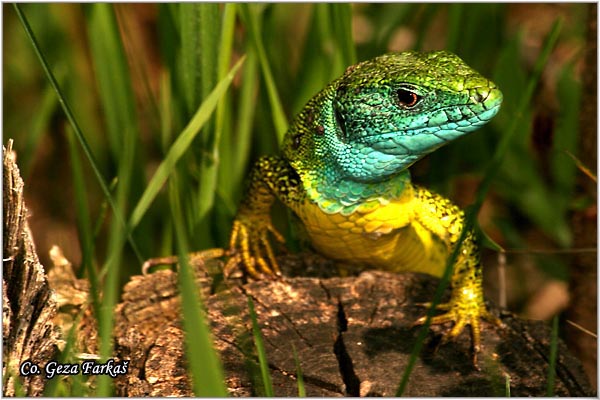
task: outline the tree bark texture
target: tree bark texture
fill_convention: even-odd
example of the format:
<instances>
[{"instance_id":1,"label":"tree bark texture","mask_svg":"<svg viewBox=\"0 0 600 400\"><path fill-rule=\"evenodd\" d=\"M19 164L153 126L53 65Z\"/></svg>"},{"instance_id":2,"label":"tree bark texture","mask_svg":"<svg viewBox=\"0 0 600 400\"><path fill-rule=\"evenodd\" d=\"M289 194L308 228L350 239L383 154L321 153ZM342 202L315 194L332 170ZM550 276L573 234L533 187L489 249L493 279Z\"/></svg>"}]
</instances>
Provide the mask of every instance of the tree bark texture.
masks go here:
<instances>
[{"instance_id":1,"label":"tree bark texture","mask_svg":"<svg viewBox=\"0 0 600 400\"><path fill-rule=\"evenodd\" d=\"M23 200L23 191L24 185L15 162L16 154L12 151L11 142L3 150L3 269L2 275L3 347L3 395L8 396L22 395L29 396L40 396L47 382L42 375L19 376L20 367L24 361L45 364L48 360L55 359L58 349L59 331L54 321L56 313L56 299L49 286L45 276L43 267L39 262L32 236L27 223L27 209Z\"/></svg>"}]
</instances>

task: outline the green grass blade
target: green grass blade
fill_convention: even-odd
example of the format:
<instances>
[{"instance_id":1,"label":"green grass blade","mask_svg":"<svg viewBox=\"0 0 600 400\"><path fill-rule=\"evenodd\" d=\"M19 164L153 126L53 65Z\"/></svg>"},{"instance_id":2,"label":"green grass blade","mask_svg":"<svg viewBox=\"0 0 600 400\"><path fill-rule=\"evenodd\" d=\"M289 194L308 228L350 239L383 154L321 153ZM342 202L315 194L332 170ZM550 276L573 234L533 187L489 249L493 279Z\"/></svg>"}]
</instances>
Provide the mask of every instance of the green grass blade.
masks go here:
<instances>
[{"instance_id":1,"label":"green grass blade","mask_svg":"<svg viewBox=\"0 0 600 400\"><path fill-rule=\"evenodd\" d=\"M482 181L477 190L475 206L479 209L481 206L492 182L503 161L505 155L510 147L511 142L518 126L522 123L521 119L522 115L519 111L525 109L526 105L530 103L535 89L551 53L558 39L562 26L562 20L559 20L554 23L550 32L546 38L542 51L538 57L519 103L517 110L517 114L513 116L512 121L497 147L492 159L488 165Z\"/></svg>"},{"instance_id":2,"label":"green grass blade","mask_svg":"<svg viewBox=\"0 0 600 400\"><path fill-rule=\"evenodd\" d=\"M223 369L219 358L215 350L211 334L205 316L205 309L197 287L194 274L188 262L187 257L189 247L185 229L185 225L179 195L179 191L176 187L176 180L170 182L169 189L171 209L176 235L179 260L178 282L181 295L182 321L185 332L186 358L189 364L195 396L204 397L227 397L227 391L225 386Z\"/></svg>"},{"instance_id":3,"label":"green grass blade","mask_svg":"<svg viewBox=\"0 0 600 400\"><path fill-rule=\"evenodd\" d=\"M336 40L342 55L342 64L346 66L352 65L356 63L356 54L352 32L352 3L330 3L333 29Z\"/></svg>"},{"instance_id":4,"label":"green grass blade","mask_svg":"<svg viewBox=\"0 0 600 400\"><path fill-rule=\"evenodd\" d=\"M241 194L243 180L247 172L247 167L250 156L253 124L256 110L256 92L258 84L258 62L253 48L249 46L242 75L241 84L237 98L237 105L235 119L236 124L234 128L226 131L221 139L219 154L221 165L219 169L219 192L228 204L235 203Z\"/></svg>"},{"instance_id":5,"label":"green grass blade","mask_svg":"<svg viewBox=\"0 0 600 400\"><path fill-rule=\"evenodd\" d=\"M222 13L217 3L181 3L179 7L179 35L181 42L179 66L183 76L183 85L176 95L184 95L186 110L185 119L187 120L208 95L217 82L217 66L220 58L227 55L220 52L220 18ZM196 151L188 153L188 165L193 165L193 172L178 170L181 178L187 176L188 182L181 181L180 187L184 192L180 194L185 200L185 211L188 232L194 235L195 243L201 247L215 247L210 228L210 222L206 220L207 213L213 208L215 194L218 159L214 153L216 138L214 118L212 114L202 128L202 134L196 136L193 142ZM190 186L196 186L196 190L190 190Z\"/></svg>"},{"instance_id":6,"label":"green grass blade","mask_svg":"<svg viewBox=\"0 0 600 400\"><path fill-rule=\"evenodd\" d=\"M218 57L217 46L219 39L219 5L215 3L183 3L178 5L179 11L181 50L181 61L184 95L187 108L187 115L191 115L200 103L208 94L214 85L216 77L216 65Z\"/></svg>"},{"instance_id":7,"label":"green grass blade","mask_svg":"<svg viewBox=\"0 0 600 400\"><path fill-rule=\"evenodd\" d=\"M172 95L171 78L168 72L166 72L160 75L160 87L159 106L158 104L160 119L160 147L163 152L166 153L169 145L172 141L172 136L173 132L172 128L173 122L173 115L171 107Z\"/></svg>"},{"instance_id":8,"label":"green grass blade","mask_svg":"<svg viewBox=\"0 0 600 400\"><path fill-rule=\"evenodd\" d=\"M447 38L446 50L453 52L457 50L461 32L463 28L462 23L462 13L463 5L459 3L455 4L450 4L448 9L449 17L448 35Z\"/></svg>"},{"instance_id":9,"label":"green grass blade","mask_svg":"<svg viewBox=\"0 0 600 400\"><path fill-rule=\"evenodd\" d=\"M43 54L35 36L28 22L26 17L20 8L19 4L13 4L19 19L31 43L45 73L49 82L56 94L59 102L77 138L98 182L105 197L114 213L118 221L125 227L125 221L114 200L100 170L99 165L95 158L87 141L80 128L62 91ZM128 239L131 246L138 255L137 247L129 234ZM142 258L138 256L141 262Z\"/></svg>"},{"instance_id":10,"label":"green grass blade","mask_svg":"<svg viewBox=\"0 0 600 400\"><path fill-rule=\"evenodd\" d=\"M90 282L90 292L95 315L99 315L99 300L100 286L96 270L93 263L94 243L94 237L88 203L85 181L83 174L83 167L76 146L76 140L71 129L67 130L67 139L69 147L69 153L73 178L73 186L76 200L75 202L79 239L81 244L82 258L82 267L87 271L87 275Z\"/></svg>"},{"instance_id":11,"label":"green grass blade","mask_svg":"<svg viewBox=\"0 0 600 400\"><path fill-rule=\"evenodd\" d=\"M31 129L29 129L24 151L19 154L20 158L21 172L24 181L28 183L31 169L31 165L36 147L40 146L40 140L45 129L47 128L51 121L50 120L58 104L52 88L48 87L44 93L42 101L32 121ZM59 82L64 78L64 73L58 74Z\"/></svg>"},{"instance_id":12,"label":"green grass blade","mask_svg":"<svg viewBox=\"0 0 600 400\"><path fill-rule=\"evenodd\" d=\"M300 361L298 357L296 349L294 344L292 342L292 347L295 364L297 373L298 397L306 397L306 392L304 383L303 374Z\"/></svg>"},{"instance_id":13,"label":"green grass blade","mask_svg":"<svg viewBox=\"0 0 600 400\"><path fill-rule=\"evenodd\" d=\"M201 175L199 181L199 188L197 204L198 221L204 221L209 211L213 208L217 184L218 171L220 167L219 158L219 150L221 138L225 123L225 112L227 92L220 99L216 110L215 127L213 134L212 140L207 141L205 151L202 156L203 158ZM230 65L234 39L235 17L235 4L226 4L224 10L220 36L221 40L218 55L217 68L218 79L221 80L226 77Z\"/></svg>"},{"instance_id":14,"label":"green grass blade","mask_svg":"<svg viewBox=\"0 0 600 400\"><path fill-rule=\"evenodd\" d=\"M467 208L465 214L465 225L455 247L447 261L446 269L440 283L437 288L427 313L425 322L421 329L396 393L399 398L404 392L418 356L419 355L430 325L431 319L435 313L435 307L440 302L452 275L454 265L458 257L459 252L468 232L472 229L478 213L482 205L490 185L498 170L507 151L521 116L517 115L509 129L502 138L486 170L484 177L477 190L476 199L473 205ZM543 49L538 58L523 95L519 104L523 107L530 102L535 88L550 54L555 45L563 23L559 20L554 24L552 29L545 41Z\"/></svg>"},{"instance_id":15,"label":"green grass blade","mask_svg":"<svg viewBox=\"0 0 600 400\"><path fill-rule=\"evenodd\" d=\"M556 372L557 351L558 341L559 319L558 315L555 315L552 322L552 327L550 347L550 352L548 369L547 378L547 384L546 397L553 397L554 395Z\"/></svg>"},{"instance_id":16,"label":"green grass blade","mask_svg":"<svg viewBox=\"0 0 600 400\"><path fill-rule=\"evenodd\" d=\"M74 351L77 341L78 328L83 314L84 313L80 311L73 320L69 331L65 333L64 347L60 353L57 360L59 364L74 363ZM83 389L82 385L83 375L81 374L77 374L68 381L61 379L54 379L49 380L45 387L43 393L44 397L59 397L62 395L61 391L69 393L66 389L67 384L73 388L71 395L75 395L75 387L78 390ZM86 386L88 390L87 392L81 394L92 395L90 386Z\"/></svg>"},{"instance_id":17,"label":"green grass blade","mask_svg":"<svg viewBox=\"0 0 600 400\"><path fill-rule=\"evenodd\" d=\"M573 65L567 65L561 72L557 84L557 96L560 102L560 108L561 112L556 125L556 131L553 146L554 151L551 161L550 169L560 196L559 206L564 216L566 212L572 195L576 180L577 165L568 154L577 152L579 134L574 134L580 132L581 85L577 80Z\"/></svg>"},{"instance_id":18,"label":"green grass blade","mask_svg":"<svg viewBox=\"0 0 600 400\"><path fill-rule=\"evenodd\" d=\"M287 119L283 110L283 108L275 83L269 62L267 58L260 32L260 22L255 8L256 4L243 3L239 5L240 11L249 32L251 41L257 53L263 76L267 89L270 104L272 112L273 123L275 128L278 141L281 144L288 125Z\"/></svg>"},{"instance_id":19,"label":"green grass blade","mask_svg":"<svg viewBox=\"0 0 600 400\"><path fill-rule=\"evenodd\" d=\"M129 68L112 4L101 3L85 6L86 16L90 47L102 105L107 125L107 130L112 156L117 165L118 184L115 198L117 207L125 215L128 201L133 193L133 187L144 181L136 161L139 133L134 95L131 86ZM99 319L100 353L102 361L108 359L113 353L112 334L114 319L113 310L118 298L120 270L127 230L116 219L111 222L106 262L104 267L107 273L103 288L102 309ZM109 376L100 376L98 380L98 396L110 395L113 381Z\"/></svg>"},{"instance_id":20,"label":"green grass blade","mask_svg":"<svg viewBox=\"0 0 600 400\"><path fill-rule=\"evenodd\" d=\"M134 139L138 137L137 118L134 95L132 89L127 61L121 40L116 18L111 5L106 3L84 5L88 30L90 47L95 74L98 84L99 94L107 125L106 131L113 157L120 163L126 155L123 152L124 142L131 140L126 133Z\"/></svg>"},{"instance_id":21,"label":"green grass blade","mask_svg":"<svg viewBox=\"0 0 600 400\"><path fill-rule=\"evenodd\" d=\"M255 311L253 302L250 296L248 296L248 302L249 314L251 318L252 324L253 335L260 366L261 374L265 392L264 397L273 397L274 395L271 377L269 371L268 363L260 329L258 325L256 312Z\"/></svg>"},{"instance_id":22,"label":"green grass blade","mask_svg":"<svg viewBox=\"0 0 600 400\"><path fill-rule=\"evenodd\" d=\"M242 57L230 71L226 78L220 81L212 92L200 106L195 114L188 124L179 135L169 150L168 154L159 166L133 211L129 223L130 229L134 229L140 221L173 170L177 162L187 150L195 137L212 114L217 105L219 100L223 95L229 86L233 78L244 61Z\"/></svg>"},{"instance_id":23,"label":"green grass blade","mask_svg":"<svg viewBox=\"0 0 600 400\"><path fill-rule=\"evenodd\" d=\"M221 39L217 69L217 79L220 81L226 77L231 61L231 56L233 48L236 16L236 3L228 3L224 5L223 17L223 21L221 29ZM213 149L213 153L217 152L225 123L226 109L226 95L218 103L216 114L215 143Z\"/></svg>"},{"instance_id":24,"label":"green grass blade","mask_svg":"<svg viewBox=\"0 0 600 400\"><path fill-rule=\"evenodd\" d=\"M440 11L443 5L432 3L427 3L422 5L424 10L419 23L416 40L413 49L419 51L423 51L423 43L425 40L426 35L435 18Z\"/></svg>"},{"instance_id":25,"label":"green grass blade","mask_svg":"<svg viewBox=\"0 0 600 400\"><path fill-rule=\"evenodd\" d=\"M258 84L258 62L255 51L251 50L248 54L248 59L244 74L244 80L240 91L239 102L239 117L235 145L231 148L236 150L234 154L233 165L234 173L238 175L234 181L237 182L236 187L240 184L244 177L246 170L246 166L250 157L250 147L251 143L253 122L256 109L255 98L255 94Z\"/></svg>"}]
</instances>

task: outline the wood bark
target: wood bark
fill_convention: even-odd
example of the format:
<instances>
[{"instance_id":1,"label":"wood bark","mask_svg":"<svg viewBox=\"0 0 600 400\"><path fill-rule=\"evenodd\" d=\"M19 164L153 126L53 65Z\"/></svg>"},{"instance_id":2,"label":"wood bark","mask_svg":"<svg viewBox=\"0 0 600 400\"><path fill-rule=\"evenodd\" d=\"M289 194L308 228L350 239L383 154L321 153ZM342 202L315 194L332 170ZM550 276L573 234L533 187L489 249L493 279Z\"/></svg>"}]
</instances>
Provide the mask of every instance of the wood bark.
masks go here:
<instances>
[{"instance_id":1,"label":"wood bark","mask_svg":"<svg viewBox=\"0 0 600 400\"><path fill-rule=\"evenodd\" d=\"M47 380L41 375L20 376L20 368L25 361L44 365L49 360L56 358L59 341L59 331L54 321L56 314L56 299L47 282L43 267L39 262L32 236L27 223L27 209L23 200L23 191L24 185L15 162L16 155L13 151L10 141L3 152L3 268L2 275L3 347L3 396L37 396L42 395Z\"/></svg>"},{"instance_id":2,"label":"wood bark","mask_svg":"<svg viewBox=\"0 0 600 400\"><path fill-rule=\"evenodd\" d=\"M430 300L439 281L427 276L415 274L398 275L379 271L366 271L355 277L310 278L298 277L274 281L253 282L210 295L210 279L200 278L199 283L204 290L207 313L214 337L215 348L219 350L227 378L227 385L231 395L240 396L263 395L247 307L247 295L254 301L266 349L275 394L279 396L297 396L297 369L291 345L298 353L307 394L311 396L394 396L420 329L411 324L427 310L415 303ZM507 328L499 329L486 323L478 370L473 367L470 356L470 336L467 330L454 342L439 345L441 327L430 329L423 352L418 356L405 396L502 396L506 394L505 383L510 380L510 396L542 396L546 395L550 336L550 329L542 322L524 321L504 312L502 318ZM172 271L161 271L150 275L134 277L125 288L123 301L117 308L117 355L131 359L135 370L116 381L118 395L135 396L193 395L185 367L183 344L184 333L181 325L176 273ZM588 396L593 394L580 365L560 342L555 393L560 396ZM301 262L297 258L291 257L284 261Z\"/></svg>"}]
</instances>

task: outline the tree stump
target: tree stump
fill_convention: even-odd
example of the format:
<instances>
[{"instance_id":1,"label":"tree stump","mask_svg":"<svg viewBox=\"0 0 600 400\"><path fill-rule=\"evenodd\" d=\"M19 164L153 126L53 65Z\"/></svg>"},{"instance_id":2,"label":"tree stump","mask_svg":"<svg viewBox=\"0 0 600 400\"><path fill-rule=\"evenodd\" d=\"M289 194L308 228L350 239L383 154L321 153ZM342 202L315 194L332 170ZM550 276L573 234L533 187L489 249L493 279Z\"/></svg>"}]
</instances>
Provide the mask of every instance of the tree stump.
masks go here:
<instances>
[{"instance_id":1,"label":"tree stump","mask_svg":"<svg viewBox=\"0 0 600 400\"><path fill-rule=\"evenodd\" d=\"M247 303L248 295L254 302L266 350L275 394L279 396L298 396L297 373L292 344L298 353L307 396L394 396L420 329L411 323L427 311L415 303L430 300L439 281L424 275L414 274L399 275L378 271L367 271L356 277L310 278L298 277L274 281L257 281L204 297L215 345L221 355L230 394L237 396L262 395L258 362L255 354ZM505 396L507 379L511 396L546 396L550 335L549 328L543 322L523 321L505 312L501 318L507 326L503 331L486 323L482 339L484 349L480 357L480 372L473 367L470 356L470 336L467 329L456 341L436 346L442 328L432 327L423 351L419 356L404 395L412 396ZM183 344L184 334L181 326L176 272L160 271L147 276L136 276L126 285L122 302L116 309L117 357L132 359L132 369L127 376L117 378L118 395L137 396L193 395L185 367ZM593 394L580 365L560 342L557 361L555 394L562 396L588 396ZM200 278L205 294L210 292L210 279Z\"/></svg>"},{"instance_id":2,"label":"tree stump","mask_svg":"<svg viewBox=\"0 0 600 400\"><path fill-rule=\"evenodd\" d=\"M43 267L40 263L27 221L27 211L23 199L23 191L24 185L15 162L16 155L12 150L12 143L10 140L7 147L3 149L3 277L2 285L3 323L3 395L8 396L41 396L47 381L42 375L19 376L21 367L26 362L44 364L49 360L56 358L59 340L59 331L53 320L56 315L56 299L51 291L45 276Z\"/></svg>"}]
</instances>

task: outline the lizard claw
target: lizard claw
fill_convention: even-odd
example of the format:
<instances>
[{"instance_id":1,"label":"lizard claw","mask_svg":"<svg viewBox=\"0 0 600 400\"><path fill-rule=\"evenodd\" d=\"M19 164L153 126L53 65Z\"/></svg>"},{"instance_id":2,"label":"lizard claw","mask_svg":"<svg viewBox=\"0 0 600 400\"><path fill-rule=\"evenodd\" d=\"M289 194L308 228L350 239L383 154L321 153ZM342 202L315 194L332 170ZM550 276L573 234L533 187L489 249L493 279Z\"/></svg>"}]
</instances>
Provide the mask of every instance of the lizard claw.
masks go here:
<instances>
[{"instance_id":1,"label":"lizard claw","mask_svg":"<svg viewBox=\"0 0 600 400\"><path fill-rule=\"evenodd\" d=\"M273 236L278 242L285 243L285 239L273 226L270 222L261 220L253 221L245 221L245 218L239 218L234 221L230 243L230 253L239 255L238 261L241 261L244 269L251 277L258 280L268 278L276 278L282 276L279 266L277 262L269 239L269 235Z\"/></svg>"},{"instance_id":2,"label":"lizard claw","mask_svg":"<svg viewBox=\"0 0 600 400\"><path fill-rule=\"evenodd\" d=\"M470 325L472 349L472 357L473 365L478 369L477 360L478 353L481 351L481 319L498 326L503 327L501 320L487 310L484 303L472 297L458 296L453 296L450 302L437 305L435 309L447 311L445 313L432 317L430 325L440 325L451 321L454 325L443 334L440 345L453 340L458 337L467 325ZM426 320L426 315L418 319L413 323L413 327L424 324ZM427 308L431 306L431 303L426 303Z\"/></svg>"},{"instance_id":3,"label":"lizard claw","mask_svg":"<svg viewBox=\"0 0 600 400\"><path fill-rule=\"evenodd\" d=\"M204 267L206 261L223 257L230 257L223 269L224 276L228 278L239 265L254 279L258 280L267 279L277 279L282 275L271 245L269 236L273 236L277 242L284 243L284 238L272 225L269 221L255 220L248 218L239 218L234 221L229 249L215 248L188 254L189 263L194 266ZM152 267L163 264L177 264L180 259L176 256L149 259L142 265L142 274L147 275Z\"/></svg>"}]
</instances>

